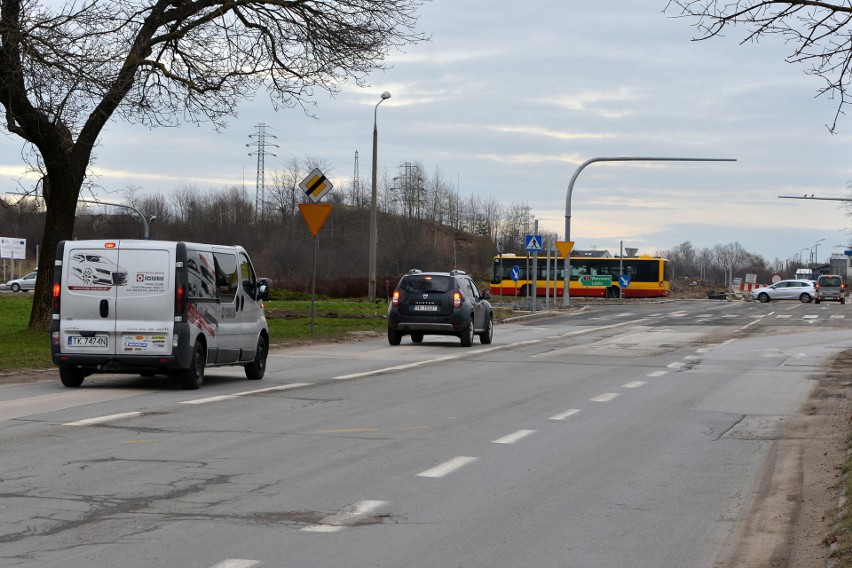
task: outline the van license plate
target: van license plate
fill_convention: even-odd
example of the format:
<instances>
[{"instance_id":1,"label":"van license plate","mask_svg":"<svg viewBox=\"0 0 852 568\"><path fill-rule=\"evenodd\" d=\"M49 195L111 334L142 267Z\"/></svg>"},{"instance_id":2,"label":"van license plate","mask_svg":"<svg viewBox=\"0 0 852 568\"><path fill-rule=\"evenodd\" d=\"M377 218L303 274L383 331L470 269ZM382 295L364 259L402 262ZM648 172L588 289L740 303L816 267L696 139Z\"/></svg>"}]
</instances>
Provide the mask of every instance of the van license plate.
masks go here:
<instances>
[{"instance_id":1,"label":"van license plate","mask_svg":"<svg viewBox=\"0 0 852 568\"><path fill-rule=\"evenodd\" d=\"M80 336L68 336L68 347L108 347L108 336L94 336L90 337Z\"/></svg>"}]
</instances>

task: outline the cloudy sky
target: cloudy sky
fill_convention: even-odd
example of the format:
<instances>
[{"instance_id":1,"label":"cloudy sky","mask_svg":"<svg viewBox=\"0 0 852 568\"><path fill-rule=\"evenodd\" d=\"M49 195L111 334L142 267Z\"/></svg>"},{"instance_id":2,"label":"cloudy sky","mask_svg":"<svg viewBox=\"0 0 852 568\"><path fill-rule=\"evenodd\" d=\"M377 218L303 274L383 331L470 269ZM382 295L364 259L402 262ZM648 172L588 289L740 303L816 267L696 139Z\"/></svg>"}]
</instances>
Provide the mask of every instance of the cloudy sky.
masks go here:
<instances>
[{"instance_id":1,"label":"cloudy sky","mask_svg":"<svg viewBox=\"0 0 852 568\"><path fill-rule=\"evenodd\" d=\"M852 117L841 117L838 134L830 134L825 125L833 120L835 101L815 97L821 81L784 60L791 49L776 38L740 45L746 29L729 31L726 37L695 43L692 22L665 14L666 0L535 0L521 13L517 2L504 0L435 0L423 6L418 28L432 38L390 58L391 69L370 76L371 87L347 86L336 98L319 92L313 119L296 109L274 113L263 93L244 105L222 134L205 125L156 130L114 122L107 127L94 168L105 197L136 185L144 192L167 192L187 183L210 189L245 183L253 190L256 160L246 146L259 123L266 123L278 146L266 160L266 171L283 167L292 157L319 156L332 166L325 172L339 187L352 181L355 151L359 152L361 179L369 180L374 106L385 89L393 95L378 108L379 171L394 177L403 162L421 162L430 175L437 171L457 184L461 195L493 196L506 205L526 201L543 229L564 236L567 185L579 164L592 157L735 158L736 163L648 162L595 163L584 170L573 187L571 237L579 247L618 250L620 242L650 254L689 240L697 249L736 242L770 261L817 253L821 260L848 247L852 222L839 201L778 199L778 195L848 197L852 171L848 158L852 136ZM0 187L13 192L21 172L19 140L0 136Z\"/></svg>"}]
</instances>

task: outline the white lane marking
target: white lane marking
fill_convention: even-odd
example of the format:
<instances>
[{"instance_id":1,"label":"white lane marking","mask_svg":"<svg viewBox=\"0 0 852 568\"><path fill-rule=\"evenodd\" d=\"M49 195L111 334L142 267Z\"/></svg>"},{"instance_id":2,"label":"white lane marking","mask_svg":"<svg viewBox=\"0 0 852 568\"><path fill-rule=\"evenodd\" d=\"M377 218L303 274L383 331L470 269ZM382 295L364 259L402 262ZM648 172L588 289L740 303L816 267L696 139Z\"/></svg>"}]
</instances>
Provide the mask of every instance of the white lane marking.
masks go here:
<instances>
[{"instance_id":1,"label":"white lane marking","mask_svg":"<svg viewBox=\"0 0 852 568\"><path fill-rule=\"evenodd\" d=\"M661 370L658 370L650 372L645 376L650 377L659 377L668 374L668 371Z\"/></svg>"},{"instance_id":2,"label":"white lane marking","mask_svg":"<svg viewBox=\"0 0 852 568\"><path fill-rule=\"evenodd\" d=\"M391 371L405 370L432 363L447 361L459 358L461 356L455 355L457 356L449 356L426 360L422 361L375 370L332 377L335 380L343 380L363 377Z\"/></svg>"},{"instance_id":3,"label":"white lane marking","mask_svg":"<svg viewBox=\"0 0 852 568\"><path fill-rule=\"evenodd\" d=\"M802 317L802 319L816 319L820 316L819 315L807 314Z\"/></svg>"},{"instance_id":4,"label":"white lane marking","mask_svg":"<svg viewBox=\"0 0 852 568\"><path fill-rule=\"evenodd\" d=\"M589 400L596 402L608 402L613 400L617 398L622 395L619 393L605 393Z\"/></svg>"},{"instance_id":5,"label":"white lane marking","mask_svg":"<svg viewBox=\"0 0 852 568\"><path fill-rule=\"evenodd\" d=\"M330 515L320 520L318 524L305 527L300 530L307 532L321 532L326 533L333 532L337 532L348 526L354 525L361 519L374 513L388 504L386 501L374 500L362 500L336 514Z\"/></svg>"},{"instance_id":6,"label":"white lane marking","mask_svg":"<svg viewBox=\"0 0 852 568\"><path fill-rule=\"evenodd\" d=\"M776 315L776 319L788 319L792 317L792 315L790 314L778 314L780 315Z\"/></svg>"},{"instance_id":7,"label":"white lane marking","mask_svg":"<svg viewBox=\"0 0 852 568\"><path fill-rule=\"evenodd\" d=\"M845 317L845 315L832 315L831 314L830 319L844 319Z\"/></svg>"},{"instance_id":8,"label":"white lane marking","mask_svg":"<svg viewBox=\"0 0 852 568\"><path fill-rule=\"evenodd\" d=\"M714 317L715 314L700 314L695 317L700 319L703 318L710 318Z\"/></svg>"},{"instance_id":9,"label":"white lane marking","mask_svg":"<svg viewBox=\"0 0 852 568\"><path fill-rule=\"evenodd\" d=\"M682 362L674 362L667 365L667 368L676 369L681 369L687 366L686 365L686 364Z\"/></svg>"},{"instance_id":10,"label":"white lane marking","mask_svg":"<svg viewBox=\"0 0 852 568\"><path fill-rule=\"evenodd\" d=\"M62 424L65 426L81 426L99 424L116 420L138 416L142 414L141 412L129 412L125 413L104 416L87 419Z\"/></svg>"},{"instance_id":11,"label":"white lane marking","mask_svg":"<svg viewBox=\"0 0 852 568\"><path fill-rule=\"evenodd\" d=\"M556 415L549 418L549 420L558 421L563 420L580 412L581 412L581 409L571 409L567 411Z\"/></svg>"},{"instance_id":12,"label":"white lane marking","mask_svg":"<svg viewBox=\"0 0 852 568\"><path fill-rule=\"evenodd\" d=\"M331 377L335 380L342 380L366 377L393 371L403 370L434 363L459 359L474 356L478 356L493 351L507 349L549 341L589 333L590 329L581 329L562 334L549 336L499 345L487 348L481 348L473 350L468 350L464 353L400 365L351 374ZM593 331L605 330L643 322L650 318L642 318L635 320L600 326L595 326Z\"/></svg>"},{"instance_id":13,"label":"white lane marking","mask_svg":"<svg viewBox=\"0 0 852 568\"><path fill-rule=\"evenodd\" d=\"M633 381L621 386L623 387L621 388L638 388L647 384L646 382L640 381Z\"/></svg>"},{"instance_id":14,"label":"white lane marking","mask_svg":"<svg viewBox=\"0 0 852 568\"><path fill-rule=\"evenodd\" d=\"M474 457L460 456L455 458L451 459L444 463L417 474L418 477L441 478L478 460L480 458Z\"/></svg>"},{"instance_id":15,"label":"white lane marking","mask_svg":"<svg viewBox=\"0 0 852 568\"><path fill-rule=\"evenodd\" d=\"M268 392L288 390L312 385L312 383L293 383L291 384L283 385L261 389L230 394L185 401L181 401L181 404L202 404L233 399L244 396Z\"/></svg>"},{"instance_id":16,"label":"white lane marking","mask_svg":"<svg viewBox=\"0 0 852 568\"><path fill-rule=\"evenodd\" d=\"M254 560L240 559L228 559L213 566L210 568L251 568L260 565L261 561Z\"/></svg>"},{"instance_id":17,"label":"white lane marking","mask_svg":"<svg viewBox=\"0 0 852 568\"><path fill-rule=\"evenodd\" d=\"M537 432L536 430L519 430L519 431L492 441L492 443L499 444L512 444L528 436Z\"/></svg>"}]
</instances>

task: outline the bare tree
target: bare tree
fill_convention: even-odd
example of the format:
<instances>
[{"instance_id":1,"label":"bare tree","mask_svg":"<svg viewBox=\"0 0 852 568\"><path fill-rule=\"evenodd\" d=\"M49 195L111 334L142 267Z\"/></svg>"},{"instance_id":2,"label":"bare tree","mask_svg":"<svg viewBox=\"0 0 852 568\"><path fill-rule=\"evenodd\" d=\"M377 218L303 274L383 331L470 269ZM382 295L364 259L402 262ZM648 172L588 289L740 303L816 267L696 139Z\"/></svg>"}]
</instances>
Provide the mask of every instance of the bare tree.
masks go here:
<instances>
[{"instance_id":1,"label":"bare tree","mask_svg":"<svg viewBox=\"0 0 852 568\"><path fill-rule=\"evenodd\" d=\"M381 67L390 49L426 39L415 31L416 11L425 0L104 0L53 2L46 0L1 0L0 5L0 102L5 110L5 129L31 145L35 160L45 173L42 191L47 210L39 274L51 275L57 241L73 237L76 204L99 136L112 116L151 126L176 125L182 120L196 123L207 121L221 129L243 99L253 97L258 90L267 89L276 108L308 105L316 88L335 93L349 78L361 83L369 72ZM45 328L50 318L49 277L39 278L29 326Z\"/></svg>"},{"instance_id":2,"label":"bare tree","mask_svg":"<svg viewBox=\"0 0 852 568\"><path fill-rule=\"evenodd\" d=\"M827 127L832 132L836 131L838 120L849 100L852 77L852 45L849 26L852 21L852 7L847 0L825 1L804 0L790 1L768 0L733 0L722 2L715 0L670 0L665 11L671 13L679 10L677 16L695 19L694 25L698 31L697 40L703 40L721 35L729 27L744 25L748 30L744 42L756 42L763 36L775 35L783 37L792 50L786 61L806 65L807 73L821 78L825 83L818 91L819 96L827 93L838 100L833 121Z\"/></svg>"}]
</instances>

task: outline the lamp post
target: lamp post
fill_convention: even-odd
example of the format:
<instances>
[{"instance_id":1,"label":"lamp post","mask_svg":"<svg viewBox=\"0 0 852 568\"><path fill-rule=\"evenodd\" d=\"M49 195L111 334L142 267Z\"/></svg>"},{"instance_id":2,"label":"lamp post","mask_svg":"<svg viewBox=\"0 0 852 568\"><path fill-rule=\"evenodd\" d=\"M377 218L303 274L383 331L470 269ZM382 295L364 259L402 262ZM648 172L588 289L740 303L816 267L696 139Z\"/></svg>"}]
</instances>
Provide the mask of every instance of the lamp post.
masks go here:
<instances>
[{"instance_id":1,"label":"lamp post","mask_svg":"<svg viewBox=\"0 0 852 568\"><path fill-rule=\"evenodd\" d=\"M376 296L376 265L377 243L377 136L377 108L383 101L390 98L391 94L386 91L381 94L381 98L374 108L374 124L372 146L372 174L371 197L370 225L369 246L369 272L368 295L370 302L375 302Z\"/></svg>"},{"instance_id":2,"label":"lamp post","mask_svg":"<svg viewBox=\"0 0 852 568\"><path fill-rule=\"evenodd\" d=\"M813 251L812 262L814 265L818 264L818 247L819 243L825 240L824 238L817 240L816 242L811 249Z\"/></svg>"}]
</instances>

